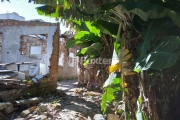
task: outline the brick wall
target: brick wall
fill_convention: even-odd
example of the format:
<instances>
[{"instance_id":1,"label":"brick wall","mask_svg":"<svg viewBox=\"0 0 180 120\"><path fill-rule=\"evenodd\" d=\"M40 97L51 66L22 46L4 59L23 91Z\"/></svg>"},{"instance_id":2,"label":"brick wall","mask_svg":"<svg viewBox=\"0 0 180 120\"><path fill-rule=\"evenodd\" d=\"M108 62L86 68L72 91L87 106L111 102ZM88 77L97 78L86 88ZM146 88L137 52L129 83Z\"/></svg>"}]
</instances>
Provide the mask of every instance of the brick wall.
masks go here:
<instances>
[{"instance_id":1,"label":"brick wall","mask_svg":"<svg viewBox=\"0 0 180 120\"><path fill-rule=\"evenodd\" d=\"M63 55L63 60L62 58L63 62L63 65L60 65L59 63L58 70L58 75L60 79L72 79L77 78L78 75L77 70L78 66L77 68L77 60L75 58L77 52L76 50L71 48L68 50L65 48L65 44L63 40L62 42L61 40L59 48L60 49L59 54L61 58L61 55ZM74 58L70 59L69 58L68 54L71 54L69 53L74 53ZM72 65L74 66L71 66Z\"/></svg>"},{"instance_id":2,"label":"brick wall","mask_svg":"<svg viewBox=\"0 0 180 120\"><path fill-rule=\"evenodd\" d=\"M22 52L20 53L26 54L30 54L30 50L31 46L41 46L42 49L41 54L46 54L47 52L46 51L47 45L47 41L45 40L39 39L38 37L24 36L22 34L21 39L20 43L21 45L21 46L19 50Z\"/></svg>"}]
</instances>

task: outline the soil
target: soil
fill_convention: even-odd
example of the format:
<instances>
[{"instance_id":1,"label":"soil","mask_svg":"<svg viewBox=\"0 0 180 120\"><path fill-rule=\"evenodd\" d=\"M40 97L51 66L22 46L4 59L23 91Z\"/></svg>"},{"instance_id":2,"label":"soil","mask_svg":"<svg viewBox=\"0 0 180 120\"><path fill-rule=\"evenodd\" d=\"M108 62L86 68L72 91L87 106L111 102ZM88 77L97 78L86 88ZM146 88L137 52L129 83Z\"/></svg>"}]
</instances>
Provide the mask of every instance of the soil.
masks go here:
<instances>
[{"instance_id":1,"label":"soil","mask_svg":"<svg viewBox=\"0 0 180 120\"><path fill-rule=\"evenodd\" d=\"M28 108L32 107L32 105L22 106L22 108L18 108L12 113L8 116L4 116L9 118L7 119L10 120L92 120L94 115L96 114L100 114L100 109L101 95L102 94L97 91L88 91L84 88L81 88L77 87L77 80L64 80L66 81L62 81L58 82L58 86L57 91L51 94L49 94L41 96L44 100L37 105L33 105L38 107L29 114L25 116L27 117L21 117L20 113L22 114L21 112L28 109Z\"/></svg>"}]
</instances>

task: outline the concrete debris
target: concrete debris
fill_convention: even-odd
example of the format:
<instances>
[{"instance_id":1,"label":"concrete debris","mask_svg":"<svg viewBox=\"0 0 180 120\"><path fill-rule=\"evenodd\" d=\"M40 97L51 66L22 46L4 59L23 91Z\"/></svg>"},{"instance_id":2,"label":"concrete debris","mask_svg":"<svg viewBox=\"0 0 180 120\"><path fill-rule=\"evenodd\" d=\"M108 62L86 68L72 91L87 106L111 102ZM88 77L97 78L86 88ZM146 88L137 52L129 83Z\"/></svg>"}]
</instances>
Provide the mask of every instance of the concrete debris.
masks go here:
<instances>
[{"instance_id":1,"label":"concrete debris","mask_svg":"<svg viewBox=\"0 0 180 120\"><path fill-rule=\"evenodd\" d=\"M20 116L23 117L25 117L34 111L36 111L34 110L38 107L36 106L34 106L30 108L21 112Z\"/></svg>"}]
</instances>

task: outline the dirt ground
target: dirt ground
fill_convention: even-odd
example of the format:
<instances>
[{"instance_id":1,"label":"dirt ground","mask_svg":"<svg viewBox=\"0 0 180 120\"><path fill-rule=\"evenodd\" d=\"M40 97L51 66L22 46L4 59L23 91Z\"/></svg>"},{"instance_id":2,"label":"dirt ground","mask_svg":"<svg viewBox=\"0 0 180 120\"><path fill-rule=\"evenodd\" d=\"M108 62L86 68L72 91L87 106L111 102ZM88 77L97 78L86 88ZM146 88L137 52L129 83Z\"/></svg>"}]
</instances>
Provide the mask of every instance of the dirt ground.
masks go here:
<instances>
[{"instance_id":1,"label":"dirt ground","mask_svg":"<svg viewBox=\"0 0 180 120\"><path fill-rule=\"evenodd\" d=\"M54 93L41 96L44 99L38 105L32 106L23 106L21 110L21 107L16 110L10 115L7 117L11 120L93 120L93 116L96 114L100 113L100 111L101 93L93 91L88 91L84 88L81 88L77 87L77 80L64 80L66 81L62 81L58 82L58 85L57 92ZM29 114L26 113L28 108L30 110L31 107L31 113Z\"/></svg>"}]
</instances>

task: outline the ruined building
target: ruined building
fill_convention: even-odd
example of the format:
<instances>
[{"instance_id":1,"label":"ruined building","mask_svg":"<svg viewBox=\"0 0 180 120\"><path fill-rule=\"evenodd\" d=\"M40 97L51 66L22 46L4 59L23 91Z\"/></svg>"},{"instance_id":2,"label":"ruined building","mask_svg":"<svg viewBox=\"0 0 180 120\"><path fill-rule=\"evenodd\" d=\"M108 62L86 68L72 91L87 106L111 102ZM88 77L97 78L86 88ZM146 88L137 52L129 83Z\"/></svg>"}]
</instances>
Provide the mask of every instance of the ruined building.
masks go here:
<instances>
[{"instance_id":1,"label":"ruined building","mask_svg":"<svg viewBox=\"0 0 180 120\"><path fill-rule=\"evenodd\" d=\"M65 50L64 45L64 41L57 36L61 33L57 28L57 23L48 23L41 20L35 20L25 21L24 17L20 16L15 13L10 13L8 14L1 14L0 17L0 83L4 82L11 81L11 79L23 80L28 78L32 79L34 83L38 83L40 79L49 74L50 76L47 81L55 86L57 83L57 79L71 79L77 77L77 65L74 61L70 61L69 57L70 58L74 58L76 54L76 49ZM55 32L58 32L55 36ZM51 85L48 82L47 85ZM53 39L56 38L57 40Z\"/></svg>"}]
</instances>

